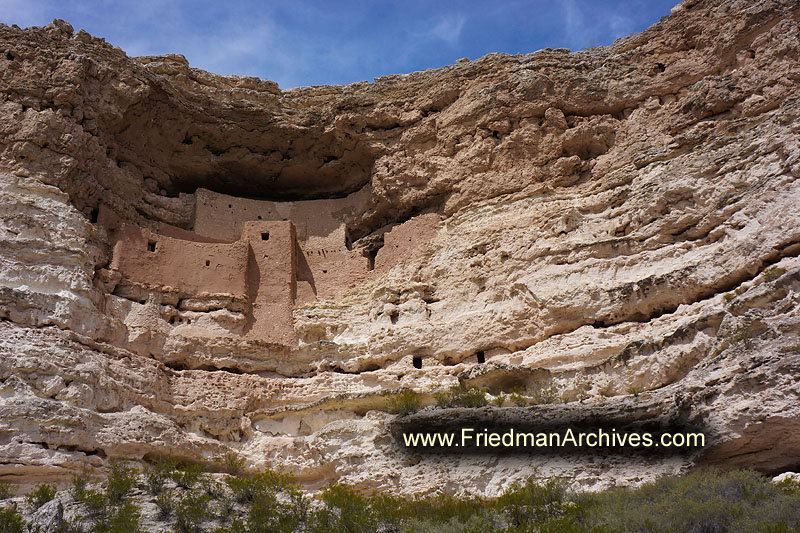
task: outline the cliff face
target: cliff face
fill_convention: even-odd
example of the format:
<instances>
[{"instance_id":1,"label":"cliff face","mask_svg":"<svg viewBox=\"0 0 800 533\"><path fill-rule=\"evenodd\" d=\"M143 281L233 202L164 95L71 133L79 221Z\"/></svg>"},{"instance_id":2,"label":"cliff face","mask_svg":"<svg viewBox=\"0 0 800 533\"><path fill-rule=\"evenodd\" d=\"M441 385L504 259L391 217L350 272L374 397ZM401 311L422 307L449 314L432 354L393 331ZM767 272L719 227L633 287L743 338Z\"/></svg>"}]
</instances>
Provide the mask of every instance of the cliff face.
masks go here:
<instances>
[{"instance_id":1,"label":"cliff face","mask_svg":"<svg viewBox=\"0 0 800 533\"><path fill-rule=\"evenodd\" d=\"M280 90L272 81L215 75L191 68L180 55L136 58L59 20L44 28L0 27L0 478L28 483L66 479L85 465L102 466L111 458L171 455L197 460L235 451L253 467L286 466L311 489L336 479L364 488L406 493L463 489L491 495L532 471L572 475L587 486L630 483L697 464L755 467L771 474L800 466L800 124L800 3L794 2L686 1L649 30L606 47L572 53L550 49L520 56L493 55L443 68L343 86ZM388 392L414 388L430 403L430 390L460 381L500 394L521 387L545 404L534 407L546 417L565 411L662 415L707 427L713 443L697 458L586 461L579 459L481 456L417 457L401 454L389 436Z\"/></svg>"}]
</instances>

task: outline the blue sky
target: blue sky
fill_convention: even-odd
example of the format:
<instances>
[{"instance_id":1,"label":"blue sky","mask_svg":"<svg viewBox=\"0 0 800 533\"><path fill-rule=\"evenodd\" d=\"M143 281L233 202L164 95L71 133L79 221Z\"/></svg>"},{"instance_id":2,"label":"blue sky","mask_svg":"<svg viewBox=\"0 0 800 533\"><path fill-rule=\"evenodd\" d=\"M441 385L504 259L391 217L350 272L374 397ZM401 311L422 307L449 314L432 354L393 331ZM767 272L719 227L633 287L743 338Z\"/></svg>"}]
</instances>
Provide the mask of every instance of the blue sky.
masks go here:
<instances>
[{"instance_id":1,"label":"blue sky","mask_svg":"<svg viewBox=\"0 0 800 533\"><path fill-rule=\"evenodd\" d=\"M386 75L442 67L464 57L475 59L492 52L527 53L548 47L562 47L574 50L613 43L614 39L641 31L668 14L678 0L595 0L444 1L290 0L279 1L145 0L0 0L0 22L22 26L45 25L55 18L66 19L78 30L82 28L124 49L130 56L175 53L185 54L191 66L217 73L256 76L277 81L281 88L309 85L350 83Z\"/></svg>"}]
</instances>

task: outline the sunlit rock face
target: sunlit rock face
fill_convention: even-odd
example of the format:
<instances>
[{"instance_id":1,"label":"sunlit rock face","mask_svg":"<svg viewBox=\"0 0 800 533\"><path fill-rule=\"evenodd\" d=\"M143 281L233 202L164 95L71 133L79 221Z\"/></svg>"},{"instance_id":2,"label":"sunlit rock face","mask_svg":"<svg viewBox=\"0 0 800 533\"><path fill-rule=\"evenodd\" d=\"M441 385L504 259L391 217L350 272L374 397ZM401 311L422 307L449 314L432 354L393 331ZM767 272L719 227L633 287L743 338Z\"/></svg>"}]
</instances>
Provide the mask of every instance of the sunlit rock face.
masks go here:
<instances>
[{"instance_id":1,"label":"sunlit rock face","mask_svg":"<svg viewBox=\"0 0 800 533\"><path fill-rule=\"evenodd\" d=\"M191 68L181 56L130 58L120 49L58 21L44 28L0 27L0 478L25 483L64 481L87 465L102 468L113 458L170 455L196 461L235 452L253 468L280 467L293 471L310 490L336 479L363 489L415 495L439 490L493 495L533 472L570 476L587 488L633 483L700 464L755 468L773 474L799 467L800 447L800 133L800 5L796 2L686 1L649 30L601 48L577 52L549 49L518 56L496 54L438 69L347 85L280 90L272 81L212 74ZM459 382L488 389L491 398L518 390L544 418L566 413L660 417L706 428L710 445L697 456L584 459L547 456L418 456L402 452L390 435L389 393L412 388L430 405L433 391Z\"/></svg>"}]
</instances>

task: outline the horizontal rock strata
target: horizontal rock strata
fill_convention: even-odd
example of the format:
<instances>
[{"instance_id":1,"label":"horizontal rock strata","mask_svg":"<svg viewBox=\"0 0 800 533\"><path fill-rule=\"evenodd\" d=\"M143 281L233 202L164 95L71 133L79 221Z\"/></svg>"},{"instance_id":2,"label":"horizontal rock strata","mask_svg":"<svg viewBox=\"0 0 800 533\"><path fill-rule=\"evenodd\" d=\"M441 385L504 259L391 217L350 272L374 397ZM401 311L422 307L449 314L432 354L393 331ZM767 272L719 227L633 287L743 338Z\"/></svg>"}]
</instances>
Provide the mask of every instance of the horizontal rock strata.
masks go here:
<instances>
[{"instance_id":1,"label":"horizontal rock strata","mask_svg":"<svg viewBox=\"0 0 800 533\"><path fill-rule=\"evenodd\" d=\"M111 459L168 455L199 461L233 451L252 467L286 467L311 490L336 479L363 489L409 494L469 491L491 496L533 472L572 476L587 488L633 483L700 464L754 468L774 474L798 467L800 452L800 133L800 3L793 1L686 0L652 28L604 47L576 52L555 48L517 56L496 54L438 69L347 85L281 90L269 80L210 74L190 67L181 55L130 58L120 49L58 20L43 28L0 27L0 466L0 478L17 482L64 481L87 465L103 469ZM409 456L392 441L389 399L402 389L416 390L426 406L434 403L432 391L458 383L486 388L492 397L519 391L547 417L566 411L664 414L708 429L711 444L697 457L584 460L569 457ZM184 263L151 276L142 256L120 254L117 228L128 227L142 248L162 237L197 260L224 263L229 282L211 285ZM286 231L279 263L242 228L260 228L259 219ZM280 310L255 316L276 303L257 290L269 282L281 296Z\"/></svg>"}]
</instances>

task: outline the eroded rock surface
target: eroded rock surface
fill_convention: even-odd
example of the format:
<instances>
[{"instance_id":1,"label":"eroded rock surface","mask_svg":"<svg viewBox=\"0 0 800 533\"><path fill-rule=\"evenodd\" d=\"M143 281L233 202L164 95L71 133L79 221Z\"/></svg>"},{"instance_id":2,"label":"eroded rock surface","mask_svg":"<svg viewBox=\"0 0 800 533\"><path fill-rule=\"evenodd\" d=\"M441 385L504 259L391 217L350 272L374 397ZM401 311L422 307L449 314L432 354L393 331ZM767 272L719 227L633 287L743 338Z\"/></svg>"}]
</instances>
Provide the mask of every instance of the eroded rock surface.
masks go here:
<instances>
[{"instance_id":1,"label":"eroded rock surface","mask_svg":"<svg viewBox=\"0 0 800 533\"><path fill-rule=\"evenodd\" d=\"M549 49L521 56L494 54L448 67L349 85L281 90L269 80L216 75L191 68L180 55L130 58L121 50L57 20L45 28L0 27L0 478L26 483L66 479L85 465L104 467L111 458L172 455L196 461L234 451L254 467L288 467L311 489L336 479L362 488L408 494L465 490L492 495L532 472L573 476L587 488L632 483L699 464L754 467L773 474L797 468L800 458L800 124L800 3L686 0L649 30L600 48L576 52ZM410 387L432 404L431 390L460 381L500 394L521 388L560 404L536 409L665 413L708 428L713 442L700 457L586 462L564 457L409 457L389 437L388 393ZM146 254L172 253L153 264Z\"/></svg>"}]
</instances>

